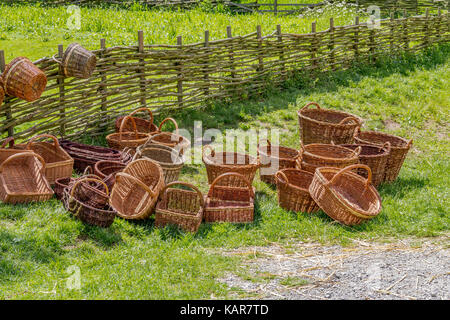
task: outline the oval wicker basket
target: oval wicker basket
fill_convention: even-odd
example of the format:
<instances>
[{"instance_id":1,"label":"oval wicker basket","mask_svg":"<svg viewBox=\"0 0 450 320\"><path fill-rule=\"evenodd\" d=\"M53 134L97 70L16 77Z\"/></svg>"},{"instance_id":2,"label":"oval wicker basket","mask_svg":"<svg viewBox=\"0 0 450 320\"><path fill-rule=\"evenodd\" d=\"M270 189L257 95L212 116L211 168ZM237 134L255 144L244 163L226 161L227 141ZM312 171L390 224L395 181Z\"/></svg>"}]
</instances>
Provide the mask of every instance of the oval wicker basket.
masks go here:
<instances>
[{"instance_id":1,"label":"oval wicker basket","mask_svg":"<svg viewBox=\"0 0 450 320\"><path fill-rule=\"evenodd\" d=\"M219 222L242 223L249 223L254 221L254 190L250 182L241 174L233 172L229 172L221 175L216 178L211 185L205 202L204 215L205 222ZM226 183L218 183L222 180L226 180ZM236 187L236 185L243 185L246 187ZM234 180L239 180L239 182L233 181Z\"/></svg>"},{"instance_id":2,"label":"oval wicker basket","mask_svg":"<svg viewBox=\"0 0 450 320\"><path fill-rule=\"evenodd\" d=\"M123 171L123 170L126 166L126 165L120 162L116 161L103 160L97 162L94 167L94 174L103 179L112 174L116 174Z\"/></svg>"},{"instance_id":3,"label":"oval wicker basket","mask_svg":"<svg viewBox=\"0 0 450 320\"><path fill-rule=\"evenodd\" d=\"M170 147L174 149L182 155L183 155L185 151L189 148L191 144L189 140L183 136L179 134L178 123L172 118L165 118L161 123L158 129L158 133L151 136L148 140L149 143L163 145ZM169 132L162 132L162 125L169 121L175 125L175 133Z\"/></svg>"},{"instance_id":4,"label":"oval wicker basket","mask_svg":"<svg viewBox=\"0 0 450 320\"><path fill-rule=\"evenodd\" d=\"M201 224L203 216L204 200L203 196L199 189L193 185L185 182L176 181L166 185L161 191L160 196L160 200L157 204L155 211L155 226L159 227L163 227L167 225L176 225L185 231L192 232L197 232ZM176 185L181 185L190 188L190 190L171 188Z\"/></svg>"},{"instance_id":5,"label":"oval wicker basket","mask_svg":"<svg viewBox=\"0 0 450 320\"><path fill-rule=\"evenodd\" d=\"M354 150L359 147L361 147L361 151L359 155L359 163L366 165L371 169L372 173L372 184L376 187L382 183L384 179L387 161L388 157L390 153L390 143L386 142L384 146L379 146L363 144L345 145L340 145L346 148ZM358 169L357 173L366 178L368 174L366 170Z\"/></svg>"},{"instance_id":6,"label":"oval wicker basket","mask_svg":"<svg viewBox=\"0 0 450 320\"><path fill-rule=\"evenodd\" d=\"M2 76L3 80L4 90L6 94L31 102L40 98L46 87L47 83L47 78L44 72L37 68L27 57L19 57L14 59L6 66Z\"/></svg>"},{"instance_id":7,"label":"oval wicker basket","mask_svg":"<svg viewBox=\"0 0 450 320\"><path fill-rule=\"evenodd\" d=\"M158 127L154 124L154 117L152 111L148 108L139 108L134 111L127 116L132 117L136 123L136 128L138 132L145 133L155 134L159 131ZM142 111L149 113L150 120L146 120L141 118L134 117L133 116L139 112L144 112ZM119 132L121 124L125 116L116 118L115 126L116 132ZM124 129L126 131L132 131L134 129L130 123L127 123Z\"/></svg>"},{"instance_id":8,"label":"oval wicker basket","mask_svg":"<svg viewBox=\"0 0 450 320\"><path fill-rule=\"evenodd\" d=\"M148 159L140 159L131 162L124 170L116 175L116 181L112 190L110 198L110 206L116 210L118 215L125 219L144 219L150 216L155 206L160 192L164 185L164 179L161 167L153 161Z\"/></svg>"},{"instance_id":9,"label":"oval wicker basket","mask_svg":"<svg viewBox=\"0 0 450 320\"><path fill-rule=\"evenodd\" d=\"M260 161L260 179L264 182L271 184L276 184L275 175L277 171L288 168L295 168L296 160L299 156L299 151L295 149L282 146L272 146L269 140L267 140L267 145L263 146L258 146L258 153Z\"/></svg>"},{"instance_id":10,"label":"oval wicker basket","mask_svg":"<svg viewBox=\"0 0 450 320\"><path fill-rule=\"evenodd\" d=\"M327 167L318 168L315 173L314 177L309 189L312 198L326 214L335 220L346 225L356 225L361 223L378 215L381 210L381 199L376 189L371 183L371 179L372 175L369 166L358 164L349 166L343 169ZM368 178L366 179L351 171L354 169L363 169L368 171Z\"/></svg>"},{"instance_id":11,"label":"oval wicker basket","mask_svg":"<svg viewBox=\"0 0 450 320\"><path fill-rule=\"evenodd\" d=\"M78 43L73 43L68 46L63 55L61 61L57 60L54 55L53 57L54 61L61 65L63 72L66 77L74 77L82 79L87 79L91 77L96 67L97 59L95 54L88 50L84 48Z\"/></svg>"},{"instance_id":12,"label":"oval wicker basket","mask_svg":"<svg viewBox=\"0 0 450 320\"><path fill-rule=\"evenodd\" d=\"M315 143L320 143L329 144L333 141L337 144L348 144L353 142L353 137L356 130L362 124L362 120L360 118L345 112L328 109L323 109L315 102L309 102L302 109L298 111L298 115L301 141L304 145ZM318 109L309 109L309 105L314 105Z\"/></svg>"},{"instance_id":13,"label":"oval wicker basket","mask_svg":"<svg viewBox=\"0 0 450 320\"><path fill-rule=\"evenodd\" d=\"M320 209L311 197L309 191L309 187L314 176L312 173L302 170L289 168L278 171L275 175L278 198L278 204L284 209L289 211L311 213L317 212Z\"/></svg>"},{"instance_id":14,"label":"oval wicker basket","mask_svg":"<svg viewBox=\"0 0 450 320\"><path fill-rule=\"evenodd\" d=\"M106 183L96 176L94 175L87 175L76 180L75 183L78 183L79 180L83 180L78 188L74 192L75 196L78 200L91 207L101 209L108 205L109 197L109 189Z\"/></svg>"},{"instance_id":15,"label":"oval wicker basket","mask_svg":"<svg viewBox=\"0 0 450 320\"><path fill-rule=\"evenodd\" d=\"M124 148L128 148L135 149L139 146L145 143L149 138L151 134L143 133L138 133L135 122L132 117L127 116L123 119L119 133L114 133L110 134L106 137L109 147L119 150L123 150ZM133 132L124 132L125 125L130 119L134 128Z\"/></svg>"},{"instance_id":16,"label":"oval wicker basket","mask_svg":"<svg viewBox=\"0 0 450 320\"><path fill-rule=\"evenodd\" d=\"M165 184L168 184L174 181L177 181L182 168L183 168L185 160L176 150L167 146L155 144L146 144L138 148L135 155L134 154L133 160L141 159L142 158L146 158L154 161L160 165L163 171L164 176Z\"/></svg>"},{"instance_id":17,"label":"oval wicker basket","mask_svg":"<svg viewBox=\"0 0 450 320\"><path fill-rule=\"evenodd\" d=\"M349 165L356 164L360 161L358 157L362 148L357 148L355 151L344 147L328 144L316 144L302 145L302 147L298 161L299 163L301 160L301 169L314 173L315 169L319 167L332 167L343 168Z\"/></svg>"}]
</instances>

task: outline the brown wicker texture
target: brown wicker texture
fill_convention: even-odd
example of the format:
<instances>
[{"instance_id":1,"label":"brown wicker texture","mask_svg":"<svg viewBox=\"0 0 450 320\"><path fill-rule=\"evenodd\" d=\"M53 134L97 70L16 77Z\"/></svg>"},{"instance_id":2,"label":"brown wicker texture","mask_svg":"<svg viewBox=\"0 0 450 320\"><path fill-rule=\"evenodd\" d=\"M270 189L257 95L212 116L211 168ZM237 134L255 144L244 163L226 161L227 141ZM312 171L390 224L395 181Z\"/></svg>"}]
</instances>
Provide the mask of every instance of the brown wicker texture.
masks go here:
<instances>
[{"instance_id":1,"label":"brown wicker texture","mask_svg":"<svg viewBox=\"0 0 450 320\"><path fill-rule=\"evenodd\" d=\"M126 166L126 165L120 162L114 161L103 160L97 162L94 167L94 174L98 176L102 179L104 179L108 176L112 174L116 174L123 171L123 170Z\"/></svg>"},{"instance_id":2,"label":"brown wicker texture","mask_svg":"<svg viewBox=\"0 0 450 320\"><path fill-rule=\"evenodd\" d=\"M48 181L52 186L57 179L71 177L73 171L74 161L64 149L60 147L59 143L56 137L47 134L43 134L32 137L25 146L25 148L39 154L45 161L45 174ZM53 143L41 141L35 142L36 140L44 138L52 139Z\"/></svg>"},{"instance_id":3,"label":"brown wicker texture","mask_svg":"<svg viewBox=\"0 0 450 320\"><path fill-rule=\"evenodd\" d=\"M302 147L298 161L301 159L301 169L314 173L315 169L319 167L332 167L343 168L349 165L360 163L358 158L361 148L354 150L349 149L339 146L328 144L315 144L303 145L302 143Z\"/></svg>"},{"instance_id":4,"label":"brown wicker texture","mask_svg":"<svg viewBox=\"0 0 450 320\"><path fill-rule=\"evenodd\" d=\"M138 109L129 114L128 116L133 118L136 124L136 128L138 132L145 133L155 134L159 131L158 127L154 123L154 119L152 111L148 108L138 108ZM141 118L132 117L139 112L146 112L150 115L150 120L146 120ZM115 126L116 132L120 132L120 127L122 122L125 117L123 116L116 119ZM134 130L131 123L126 123L124 130L130 132Z\"/></svg>"},{"instance_id":5,"label":"brown wicker texture","mask_svg":"<svg viewBox=\"0 0 450 320\"><path fill-rule=\"evenodd\" d=\"M112 190L110 198L110 204L117 212L120 217L127 219L144 219L150 216L155 206L160 192L164 185L164 179L161 167L153 161L148 159L140 159L131 162L122 172L116 175L116 181Z\"/></svg>"},{"instance_id":6,"label":"brown wicker texture","mask_svg":"<svg viewBox=\"0 0 450 320\"><path fill-rule=\"evenodd\" d=\"M317 102L309 102L302 109L298 111L298 115L301 141L304 145L315 143L320 143L329 144L333 141L337 144L348 144L353 142L353 137L356 130L362 123L361 119L351 114L345 112L328 109L322 109ZM310 104L318 107L315 109L309 109Z\"/></svg>"},{"instance_id":7,"label":"brown wicker texture","mask_svg":"<svg viewBox=\"0 0 450 320\"><path fill-rule=\"evenodd\" d=\"M23 57L19 57L12 60L6 67L2 75L4 86L4 90L6 94L31 102L40 98L46 87L47 83L47 78L44 72L35 66L28 58Z\"/></svg>"},{"instance_id":8,"label":"brown wicker texture","mask_svg":"<svg viewBox=\"0 0 450 320\"><path fill-rule=\"evenodd\" d=\"M260 179L264 182L275 185L276 183L275 175L277 171L288 168L295 168L296 160L299 155L299 151L295 149L282 146L272 146L269 140L267 140L267 145L263 146L258 146L258 154L260 158Z\"/></svg>"},{"instance_id":9,"label":"brown wicker texture","mask_svg":"<svg viewBox=\"0 0 450 320\"><path fill-rule=\"evenodd\" d=\"M111 207L107 205L103 208L96 208L92 207L76 198L77 188L83 184L92 181L98 183L100 182L100 180L91 178L84 178L82 179L78 179L73 186L74 187L64 189L63 201L65 205L66 210L70 212L77 218L83 222L88 224L97 226L102 227L108 227L112 224L114 220L116 215L114 211Z\"/></svg>"},{"instance_id":10,"label":"brown wicker texture","mask_svg":"<svg viewBox=\"0 0 450 320\"><path fill-rule=\"evenodd\" d=\"M151 134L143 133L139 133L137 130L135 120L131 117L127 116L123 119L119 133L115 133L109 134L106 138L109 146L114 149L121 150L128 148L135 149L139 146L145 143L149 138ZM131 121L133 125L133 132L124 132L125 124L126 126L127 121Z\"/></svg>"},{"instance_id":11,"label":"brown wicker texture","mask_svg":"<svg viewBox=\"0 0 450 320\"><path fill-rule=\"evenodd\" d=\"M176 225L186 232L197 232L202 222L204 205L204 199L202 194L198 188L191 184L184 182L176 181L166 185L161 191L160 196L160 200L157 204L155 211L155 226L159 227L163 227L167 225ZM192 190L187 190L175 188L170 188L176 185L181 185L189 188Z\"/></svg>"},{"instance_id":12,"label":"brown wicker texture","mask_svg":"<svg viewBox=\"0 0 450 320\"><path fill-rule=\"evenodd\" d=\"M311 213L317 212L320 209L311 197L309 191L309 187L312 181L314 175L312 173L302 170L289 168L278 171L275 175L278 197L278 202L281 207L289 211Z\"/></svg>"},{"instance_id":13,"label":"brown wicker texture","mask_svg":"<svg viewBox=\"0 0 450 320\"><path fill-rule=\"evenodd\" d=\"M23 149L15 148L14 143L14 139L13 137L9 137L3 141L0 147L0 164L4 162L6 159L15 154L22 153L25 151ZM7 146L9 143L9 148L6 148L6 144Z\"/></svg>"},{"instance_id":14,"label":"brown wicker texture","mask_svg":"<svg viewBox=\"0 0 450 320\"><path fill-rule=\"evenodd\" d=\"M163 171L165 184L168 184L174 181L177 181L181 171L184 165L185 159L174 149L167 146L155 144L146 144L138 148L135 155L134 154L133 160L144 158L150 159L154 161L160 165Z\"/></svg>"},{"instance_id":15,"label":"brown wicker texture","mask_svg":"<svg viewBox=\"0 0 450 320\"><path fill-rule=\"evenodd\" d=\"M235 152L217 152L210 146L205 146L203 149L203 156L202 158L206 168L208 177L208 183L211 184L219 176L228 172L234 172L242 175L252 184L257 170L260 166L259 160L249 155ZM246 187L246 182L240 179L232 178L229 182L227 178L221 179L220 184L230 186ZM205 154L207 149L211 151L209 155Z\"/></svg>"},{"instance_id":16,"label":"brown wicker texture","mask_svg":"<svg viewBox=\"0 0 450 320\"><path fill-rule=\"evenodd\" d=\"M5 203L12 204L45 201L51 199L54 193L45 177L45 163L44 159L35 153L26 151L18 154L12 155L0 165L0 200Z\"/></svg>"},{"instance_id":17,"label":"brown wicker texture","mask_svg":"<svg viewBox=\"0 0 450 320\"><path fill-rule=\"evenodd\" d=\"M2 106L5 96L4 85L3 81L0 76L0 107Z\"/></svg>"},{"instance_id":18,"label":"brown wicker texture","mask_svg":"<svg viewBox=\"0 0 450 320\"><path fill-rule=\"evenodd\" d=\"M75 178L70 177L68 178L61 178L56 180L53 189L54 187L54 192L56 197L58 200L62 200L63 199L64 191L67 187L68 188L72 187L76 180Z\"/></svg>"},{"instance_id":19,"label":"brown wicker texture","mask_svg":"<svg viewBox=\"0 0 450 320\"><path fill-rule=\"evenodd\" d=\"M383 147L378 146L363 144L345 145L340 146L354 150L361 146L361 151L359 155L359 163L366 165L371 168L372 174L372 184L376 187L380 185L384 180L385 173L387 161L390 153L390 143L386 142ZM357 173L363 177L367 178L368 174L366 170L362 169L358 169Z\"/></svg>"},{"instance_id":20,"label":"brown wicker texture","mask_svg":"<svg viewBox=\"0 0 450 320\"><path fill-rule=\"evenodd\" d=\"M309 189L311 196L324 212L333 219L346 225L356 225L374 217L380 213L381 209L381 199L376 189L371 183L371 179L372 175L369 167L361 164L349 166L343 169L338 168L324 167L317 169ZM361 169L368 170L368 178L366 179L350 170Z\"/></svg>"},{"instance_id":21,"label":"brown wicker texture","mask_svg":"<svg viewBox=\"0 0 450 320\"><path fill-rule=\"evenodd\" d=\"M150 143L164 145L170 147L174 149L182 155L183 155L187 148L189 148L191 144L189 140L183 136L179 135L179 130L177 122L172 118L165 118L160 124L158 129L158 133L151 136L148 141ZM175 127L175 133L169 132L162 132L162 127L165 123L169 121L173 123Z\"/></svg>"},{"instance_id":22,"label":"brown wicker texture","mask_svg":"<svg viewBox=\"0 0 450 320\"><path fill-rule=\"evenodd\" d=\"M105 182L104 182L98 177L94 175L87 175L76 180L76 182L83 180L78 188L73 193L78 200L91 207L101 209L108 205L109 199L109 189Z\"/></svg>"},{"instance_id":23,"label":"brown wicker texture","mask_svg":"<svg viewBox=\"0 0 450 320\"><path fill-rule=\"evenodd\" d=\"M207 222L219 222L242 223L246 223L253 222L254 218L254 190L251 184L246 177L238 173L233 172L229 172L221 175L216 178L211 185L206 199L204 213L204 220ZM247 185L244 187L238 187L228 186L225 184L234 185ZM220 180L225 180L228 182L219 184ZM232 180L239 180L239 182L232 182Z\"/></svg>"},{"instance_id":24,"label":"brown wicker texture","mask_svg":"<svg viewBox=\"0 0 450 320\"><path fill-rule=\"evenodd\" d=\"M392 182L396 180L400 172L402 166L413 141L404 139L404 138L384 133L373 131L358 131L355 135L355 142L362 144L369 144L373 145L382 146L387 142L389 142L391 147L390 153L388 157L386 167L385 174L383 182Z\"/></svg>"},{"instance_id":25,"label":"brown wicker texture","mask_svg":"<svg viewBox=\"0 0 450 320\"><path fill-rule=\"evenodd\" d=\"M97 59L95 54L88 50L84 48L78 43L71 43L67 48L63 55L61 64L65 77L74 77L82 79L86 79L90 78L96 67Z\"/></svg>"}]
</instances>

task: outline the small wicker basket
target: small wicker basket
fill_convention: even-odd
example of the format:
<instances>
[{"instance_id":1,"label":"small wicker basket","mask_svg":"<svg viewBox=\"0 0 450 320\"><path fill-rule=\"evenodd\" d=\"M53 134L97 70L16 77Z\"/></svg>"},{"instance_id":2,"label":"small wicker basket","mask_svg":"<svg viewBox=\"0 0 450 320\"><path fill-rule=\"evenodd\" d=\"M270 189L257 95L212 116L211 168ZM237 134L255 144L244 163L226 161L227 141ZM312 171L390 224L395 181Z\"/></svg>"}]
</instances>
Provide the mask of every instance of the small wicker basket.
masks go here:
<instances>
[{"instance_id":1,"label":"small wicker basket","mask_svg":"<svg viewBox=\"0 0 450 320\"><path fill-rule=\"evenodd\" d=\"M154 123L154 117L152 111L148 108L139 108L134 111L127 116L132 117L136 124L136 128L138 132L144 133L155 134L159 132L158 127ZM147 120L133 116L139 112L146 112L150 115L150 120ZM116 118L115 126L116 132L120 132L121 123L125 117L124 116ZM131 123L127 123L124 129L126 131L133 131L134 129Z\"/></svg>"},{"instance_id":2,"label":"small wicker basket","mask_svg":"<svg viewBox=\"0 0 450 320\"><path fill-rule=\"evenodd\" d=\"M149 138L151 134L145 133L138 133L134 119L134 118L127 116L123 119L119 133L114 133L110 134L106 137L109 147L118 150L122 150L128 148L135 149L146 142ZM124 132L125 125L130 119L133 125L133 132Z\"/></svg>"},{"instance_id":3,"label":"small wicker basket","mask_svg":"<svg viewBox=\"0 0 450 320\"><path fill-rule=\"evenodd\" d=\"M381 199L376 189L371 183L372 174L369 167L361 164L349 166L343 169L327 167L318 168L315 173L313 180L309 188L311 196L324 212L333 219L345 225L356 225L373 218L379 214L381 210ZM368 171L368 178L366 179L351 171L354 169L363 169Z\"/></svg>"},{"instance_id":4,"label":"small wicker basket","mask_svg":"<svg viewBox=\"0 0 450 320\"><path fill-rule=\"evenodd\" d=\"M221 175L216 178L211 185L205 202L204 217L205 222L219 222L242 223L249 223L254 221L254 190L251 184L244 175L233 172L229 172ZM229 185L241 185L245 183L246 187L236 187L220 184L218 183L222 180L227 180ZM234 182L231 180L239 180L240 182Z\"/></svg>"},{"instance_id":5,"label":"small wicker basket","mask_svg":"<svg viewBox=\"0 0 450 320\"><path fill-rule=\"evenodd\" d=\"M278 196L278 202L281 207L289 211L311 213L317 212L320 209L311 197L309 191L309 187L314 176L312 173L306 171L289 168L278 171L275 176Z\"/></svg>"},{"instance_id":6,"label":"small wicker basket","mask_svg":"<svg viewBox=\"0 0 450 320\"><path fill-rule=\"evenodd\" d=\"M55 195L58 200L62 200L63 199L64 191L67 188L71 188L77 179L70 177L68 178L61 178L56 180L54 186L54 191Z\"/></svg>"},{"instance_id":7,"label":"small wicker basket","mask_svg":"<svg viewBox=\"0 0 450 320\"><path fill-rule=\"evenodd\" d=\"M185 151L189 148L191 144L189 140L183 136L179 134L179 130L177 122L172 118L165 118L160 124L158 129L158 133L152 135L148 140L149 143L162 145L170 147L174 149L182 155L183 155ZM169 132L163 132L162 127L165 123L169 121L173 123L175 127L175 133Z\"/></svg>"},{"instance_id":8,"label":"small wicker basket","mask_svg":"<svg viewBox=\"0 0 450 320\"><path fill-rule=\"evenodd\" d=\"M68 46L63 55L61 61L57 60L53 55L53 60L60 64L64 73L65 77L74 77L82 79L87 79L91 77L96 67L97 59L95 54L88 50L84 48L78 43L73 43Z\"/></svg>"},{"instance_id":9,"label":"small wicker basket","mask_svg":"<svg viewBox=\"0 0 450 320\"><path fill-rule=\"evenodd\" d=\"M362 123L361 119L351 114L345 112L321 108L317 102L309 102L302 109L298 111L298 115L301 141L304 145L315 143L320 143L329 144L333 141L337 144L349 144L353 142L353 137L356 130ZM318 109L309 109L309 105L314 105Z\"/></svg>"},{"instance_id":10,"label":"small wicker basket","mask_svg":"<svg viewBox=\"0 0 450 320\"><path fill-rule=\"evenodd\" d=\"M176 181L166 185L161 191L160 196L160 200L157 204L155 211L155 225L158 227L163 227L170 224L178 226L185 231L192 232L197 232L201 224L203 216L204 200L203 196L199 189L193 185L185 182ZM181 185L190 188L190 190L171 188L176 185Z\"/></svg>"}]
</instances>

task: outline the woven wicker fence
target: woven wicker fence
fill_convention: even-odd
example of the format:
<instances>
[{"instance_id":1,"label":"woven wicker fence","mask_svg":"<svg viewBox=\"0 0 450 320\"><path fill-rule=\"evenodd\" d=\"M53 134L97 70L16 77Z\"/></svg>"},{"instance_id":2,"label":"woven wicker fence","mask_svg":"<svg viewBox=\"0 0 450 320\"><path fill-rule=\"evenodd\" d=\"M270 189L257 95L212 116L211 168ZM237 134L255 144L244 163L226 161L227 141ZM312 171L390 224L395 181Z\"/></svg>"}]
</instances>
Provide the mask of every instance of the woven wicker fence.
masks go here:
<instances>
[{"instance_id":1,"label":"woven wicker fence","mask_svg":"<svg viewBox=\"0 0 450 320\"><path fill-rule=\"evenodd\" d=\"M44 58L35 62L48 76L47 89L39 100L31 103L8 97L0 108L2 115L0 126L3 137L7 135L24 138L43 132L69 137L77 137L83 134L94 135L112 131L115 117L139 106L149 106L157 112L163 109L170 111L178 109L204 106L207 102L237 97L246 97L249 92L261 92L268 82L275 86L299 71L321 72L348 68L356 61L372 62L381 54L401 52L415 52L438 43L450 41L449 14L441 14L382 20L380 28L370 28L356 17L354 25L335 26L331 18L329 30L316 32L316 24L312 23L312 32L307 34L285 34L278 25L274 32L264 36L259 26L255 32L242 36L232 36L230 27L226 29L228 38L213 41L209 41L209 32L205 32L205 42L184 45L180 36L177 45L144 45L144 34L138 32L138 46L106 48L105 40L101 40L101 49L94 51L98 57L97 68L92 77L86 80L64 77L58 65L50 58ZM0 50L0 68L4 68L4 54ZM60 45L58 54L62 55L63 49Z\"/></svg>"}]
</instances>

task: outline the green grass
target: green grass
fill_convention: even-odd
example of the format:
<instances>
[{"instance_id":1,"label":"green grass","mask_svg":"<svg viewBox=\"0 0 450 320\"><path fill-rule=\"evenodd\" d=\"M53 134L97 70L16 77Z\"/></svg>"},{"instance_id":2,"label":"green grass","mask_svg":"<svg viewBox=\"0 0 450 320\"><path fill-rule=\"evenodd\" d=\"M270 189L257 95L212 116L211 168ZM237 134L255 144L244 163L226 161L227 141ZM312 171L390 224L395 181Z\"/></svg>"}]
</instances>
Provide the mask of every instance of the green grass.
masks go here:
<instances>
[{"instance_id":1,"label":"green grass","mask_svg":"<svg viewBox=\"0 0 450 320\"><path fill-rule=\"evenodd\" d=\"M283 145L298 147L298 136L296 111L308 101L317 101L327 107L347 110L366 119L365 128L382 130L414 139L414 145L396 182L380 188L384 209L378 217L360 226L346 227L335 223L323 213L312 215L288 212L277 206L275 190L257 179L256 218L254 223L246 225L218 224L202 225L197 235L182 233L173 228L157 229L153 227L153 219L142 222L135 222L116 219L111 228L106 230L85 225L71 217L56 200L43 203L19 206L0 205L0 299L54 298L144 298L159 299L174 298L207 299L213 297L230 297L232 290L215 280L227 272L235 271L243 257L227 257L220 255L221 249L301 240L348 244L355 238L370 241L384 241L394 238L443 236L449 234L449 149L448 122L449 114L450 46L446 45L417 57L405 57L392 60L380 60L376 66L357 66L350 70L322 76L314 80L302 77L287 84L284 90L275 89L266 96L248 101L217 105L201 110L185 112L171 115L180 120L180 126L192 129L193 121L201 119L205 128L273 127L281 129ZM190 165L184 169L182 178L199 186L203 191L207 191L206 174L203 165ZM66 284L69 266L78 266L81 272L81 290L69 290ZM284 285L303 285L299 279L285 279ZM395 129L385 128L387 118L396 123Z\"/></svg>"}]
</instances>

